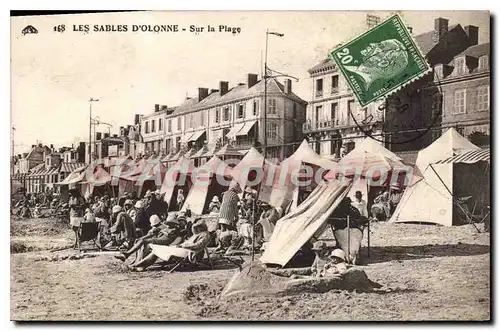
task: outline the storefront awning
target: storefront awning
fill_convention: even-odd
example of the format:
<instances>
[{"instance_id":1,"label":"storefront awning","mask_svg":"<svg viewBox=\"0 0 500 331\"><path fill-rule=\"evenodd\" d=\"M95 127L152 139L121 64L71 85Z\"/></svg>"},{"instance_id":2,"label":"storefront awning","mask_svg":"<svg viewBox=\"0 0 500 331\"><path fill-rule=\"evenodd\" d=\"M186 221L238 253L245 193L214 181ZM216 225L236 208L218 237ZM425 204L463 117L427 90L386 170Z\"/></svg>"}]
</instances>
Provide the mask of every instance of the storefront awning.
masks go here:
<instances>
[{"instance_id":1,"label":"storefront awning","mask_svg":"<svg viewBox=\"0 0 500 331\"><path fill-rule=\"evenodd\" d=\"M205 130L201 130L203 131L197 131L193 133L191 137L190 137L188 141L197 141L205 132Z\"/></svg>"},{"instance_id":2,"label":"storefront awning","mask_svg":"<svg viewBox=\"0 0 500 331\"><path fill-rule=\"evenodd\" d=\"M236 123L226 135L226 137L231 139L235 137L238 132L242 129L245 123Z\"/></svg>"},{"instance_id":3,"label":"storefront awning","mask_svg":"<svg viewBox=\"0 0 500 331\"><path fill-rule=\"evenodd\" d=\"M187 132L189 133L185 133L181 138L181 142L189 142L191 137L193 136L193 132Z\"/></svg>"},{"instance_id":4,"label":"storefront awning","mask_svg":"<svg viewBox=\"0 0 500 331\"><path fill-rule=\"evenodd\" d=\"M250 121L245 123L241 130L236 133L236 136L244 136L248 134L248 133L252 128L255 125L256 121Z\"/></svg>"}]
</instances>

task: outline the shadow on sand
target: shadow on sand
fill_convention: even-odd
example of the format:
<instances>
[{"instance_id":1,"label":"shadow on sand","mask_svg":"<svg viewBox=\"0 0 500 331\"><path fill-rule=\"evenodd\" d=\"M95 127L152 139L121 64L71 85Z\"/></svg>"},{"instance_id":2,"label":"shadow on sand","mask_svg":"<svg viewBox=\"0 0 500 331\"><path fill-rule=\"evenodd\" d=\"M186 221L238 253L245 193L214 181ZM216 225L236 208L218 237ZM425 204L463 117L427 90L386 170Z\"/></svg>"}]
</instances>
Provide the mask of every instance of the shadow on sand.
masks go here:
<instances>
[{"instance_id":1,"label":"shadow on sand","mask_svg":"<svg viewBox=\"0 0 500 331\"><path fill-rule=\"evenodd\" d=\"M490 245L466 244L458 243L460 244L440 245L405 246L388 246L380 247L376 246L370 248L370 255L368 258L368 252L367 247L363 247L361 253L365 262L368 264L387 262L397 260L410 260L448 256L469 256L480 255L490 253L491 249Z\"/></svg>"}]
</instances>

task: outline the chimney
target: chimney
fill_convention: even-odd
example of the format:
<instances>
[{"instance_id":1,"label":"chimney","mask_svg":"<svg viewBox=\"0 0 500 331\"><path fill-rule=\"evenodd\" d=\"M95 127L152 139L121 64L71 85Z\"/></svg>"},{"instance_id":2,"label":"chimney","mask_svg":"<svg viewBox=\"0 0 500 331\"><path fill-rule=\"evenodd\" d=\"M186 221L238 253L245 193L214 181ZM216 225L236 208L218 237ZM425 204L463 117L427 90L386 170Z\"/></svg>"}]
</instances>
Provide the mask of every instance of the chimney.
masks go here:
<instances>
[{"instance_id":1,"label":"chimney","mask_svg":"<svg viewBox=\"0 0 500 331\"><path fill-rule=\"evenodd\" d=\"M208 96L208 88L203 88L199 87L198 90L198 102L202 101L202 100Z\"/></svg>"},{"instance_id":2,"label":"chimney","mask_svg":"<svg viewBox=\"0 0 500 331\"><path fill-rule=\"evenodd\" d=\"M96 141L97 141L101 140L102 136L102 133L100 132L96 132Z\"/></svg>"},{"instance_id":3,"label":"chimney","mask_svg":"<svg viewBox=\"0 0 500 331\"><path fill-rule=\"evenodd\" d=\"M32 145L32 148L35 148L36 146L37 145Z\"/></svg>"},{"instance_id":4,"label":"chimney","mask_svg":"<svg viewBox=\"0 0 500 331\"><path fill-rule=\"evenodd\" d=\"M134 123L134 125L136 125L140 123L140 116L142 115L138 114L135 114Z\"/></svg>"},{"instance_id":5,"label":"chimney","mask_svg":"<svg viewBox=\"0 0 500 331\"><path fill-rule=\"evenodd\" d=\"M220 81L219 84L219 88L220 94L221 96L225 95L228 91L228 82L226 81Z\"/></svg>"},{"instance_id":6,"label":"chimney","mask_svg":"<svg viewBox=\"0 0 500 331\"><path fill-rule=\"evenodd\" d=\"M104 133L104 138L109 138L110 134L109 136L109 133Z\"/></svg>"},{"instance_id":7,"label":"chimney","mask_svg":"<svg viewBox=\"0 0 500 331\"><path fill-rule=\"evenodd\" d=\"M250 88L256 84L258 79L258 75L257 74L253 74L249 73L247 75L247 84L248 88Z\"/></svg>"},{"instance_id":8,"label":"chimney","mask_svg":"<svg viewBox=\"0 0 500 331\"><path fill-rule=\"evenodd\" d=\"M215 93L219 91L218 89L210 89L210 94Z\"/></svg>"},{"instance_id":9,"label":"chimney","mask_svg":"<svg viewBox=\"0 0 500 331\"><path fill-rule=\"evenodd\" d=\"M284 84L284 93L286 94L290 94L292 91L292 83L291 79L285 79Z\"/></svg>"},{"instance_id":10,"label":"chimney","mask_svg":"<svg viewBox=\"0 0 500 331\"><path fill-rule=\"evenodd\" d=\"M464 30L467 35L469 40L469 44L472 46L473 45L477 45L478 43L478 27L472 25L468 25L464 27Z\"/></svg>"},{"instance_id":11,"label":"chimney","mask_svg":"<svg viewBox=\"0 0 500 331\"><path fill-rule=\"evenodd\" d=\"M163 111L164 110L165 112L168 108L168 106L166 105L161 105L161 110Z\"/></svg>"},{"instance_id":12,"label":"chimney","mask_svg":"<svg viewBox=\"0 0 500 331\"><path fill-rule=\"evenodd\" d=\"M435 21L435 25L434 32L435 36L434 40L435 42L439 42L444 39L445 36L448 31L448 21L450 20L443 18L436 18Z\"/></svg>"},{"instance_id":13,"label":"chimney","mask_svg":"<svg viewBox=\"0 0 500 331\"><path fill-rule=\"evenodd\" d=\"M54 151L54 145L52 144L50 144L50 147L51 151L55 152Z\"/></svg>"},{"instance_id":14,"label":"chimney","mask_svg":"<svg viewBox=\"0 0 500 331\"><path fill-rule=\"evenodd\" d=\"M113 137L116 138L119 136L117 134L113 134Z\"/></svg>"},{"instance_id":15,"label":"chimney","mask_svg":"<svg viewBox=\"0 0 500 331\"><path fill-rule=\"evenodd\" d=\"M160 105L159 104L155 104L155 112L158 112L160 109Z\"/></svg>"}]
</instances>

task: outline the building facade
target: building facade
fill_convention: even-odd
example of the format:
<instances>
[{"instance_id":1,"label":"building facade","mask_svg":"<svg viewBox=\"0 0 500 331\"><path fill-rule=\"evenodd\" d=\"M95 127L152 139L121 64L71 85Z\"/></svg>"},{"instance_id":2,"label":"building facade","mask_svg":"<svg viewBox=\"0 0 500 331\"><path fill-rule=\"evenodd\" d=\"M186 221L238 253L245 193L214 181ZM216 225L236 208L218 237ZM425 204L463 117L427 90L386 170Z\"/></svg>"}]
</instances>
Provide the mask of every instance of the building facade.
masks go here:
<instances>
[{"instance_id":1,"label":"building facade","mask_svg":"<svg viewBox=\"0 0 500 331\"><path fill-rule=\"evenodd\" d=\"M441 123L443 132L452 126L462 135L478 145L489 145L490 129L490 116L491 112L490 103L490 44L486 43L472 46L454 57L448 64L439 64L434 68L438 77L434 80L433 85L439 88L441 92L441 99L442 119Z\"/></svg>"},{"instance_id":2,"label":"building facade","mask_svg":"<svg viewBox=\"0 0 500 331\"><path fill-rule=\"evenodd\" d=\"M308 105L306 115L306 121L303 126L303 131L307 136L311 146L318 154L335 158L339 158L354 148L356 143L367 137L365 131L375 135L380 135L381 131L376 124L384 121L384 112L379 110L379 102L373 103L367 107L361 108L357 102L353 93L337 66L332 59L328 58L312 68L308 70L312 81L311 87L312 93L312 99Z\"/></svg>"},{"instance_id":3,"label":"building facade","mask_svg":"<svg viewBox=\"0 0 500 331\"><path fill-rule=\"evenodd\" d=\"M489 111L471 111L477 108L478 96L481 101L489 91L489 70L478 69L479 59L486 49L489 54L489 45L485 46L478 45L478 27L470 25L462 27L459 23L449 27L447 18L436 18L433 30L415 36L416 41L432 68L432 72L405 87L387 99L386 108L386 120L384 128L388 148L394 151L418 150L426 147L436 139L450 126L458 127L460 133L467 134L466 130L461 130L459 126L468 125L484 125L489 123ZM454 111L455 94L458 109ZM465 108L470 108L468 113Z\"/></svg>"},{"instance_id":4,"label":"building facade","mask_svg":"<svg viewBox=\"0 0 500 331\"><path fill-rule=\"evenodd\" d=\"M264 80L259 80L257 74L248 74L245 82L229 88L229 82L221 81L218 89L198 88L198 96L194 98L188 98L179 106L164 111L161 115L153 113L146 117L151 124L154 115L157 124L163 114L164 144L164 154L183 149L192 149L199 150L206 144L209 149L229 144L241 151L245 151L254 146L262 145L267 141L267 158L276 158L282 160L292 153L294 149L293 143L300 143L303 137L302 132L302 125L305 120L306 102L292 92L292 81L287 79L282 83L272 78L267 79L267 97L264 99ZM162 154L162 146L159 140L162 134L157 134L158 124L154 136L146 134L145 119L141 124L145 144L147 140L153 142L148 145L156 154ZM266 126L264 122L264 102L267 106Z\"/></svg>"}]
</instances>

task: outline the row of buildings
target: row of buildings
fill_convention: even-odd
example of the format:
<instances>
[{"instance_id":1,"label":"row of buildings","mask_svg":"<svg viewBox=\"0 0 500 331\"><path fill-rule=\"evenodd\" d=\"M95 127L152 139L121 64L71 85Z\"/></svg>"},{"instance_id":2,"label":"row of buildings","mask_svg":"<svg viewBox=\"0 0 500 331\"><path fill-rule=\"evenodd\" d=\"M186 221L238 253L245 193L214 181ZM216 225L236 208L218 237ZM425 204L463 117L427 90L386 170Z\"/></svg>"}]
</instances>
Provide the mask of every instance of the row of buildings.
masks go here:
<instances>
[{"instance_id":1,"label":"row of buildings","mask_svg":"<svg viewBox=\"0 0 500 331\"><path fill-rule=\"evenodd\" d=\"M92 148L92 158L100 158L129 155L135 158L153 154L162 156L177 155L188 150L214 149L229 145L242 153L254 146L261 147L267 142L266 157L282 160L293 153L304 137L318 154L334 159L340 158L369 134L390 149L398 153L409 162L413 162L417 151L427 146L449 127L455 127L457 131L477 145L489 145L490 137L490 43L478 44L479 29L475 26L448 25L448 19L436 17L434 28L414 37L432 68L432 72L393 94L382 103L376 103L364 108L359 107L353 93L334 62L327 58L309 69L311 99L306 101L295 95L290 78L281 82L274 78L263 79L252 73L247 74L244 80L231 87L227 81L220 81L216 88L199 87L197 97L187 98L179 105L173 107L157 104L149 114L135 115L134 123L120 128L119 135L101 134L95 136L92 144L84 143L79 149L84 151L74 163L90 161L88 149ZM25 174L42 162L27 161L25 157L20 159L17 173ZM61 164L70 163L61 155ZM264 117L264 104L267 104L267 113Z\"/></svg>"}]
</instances>

